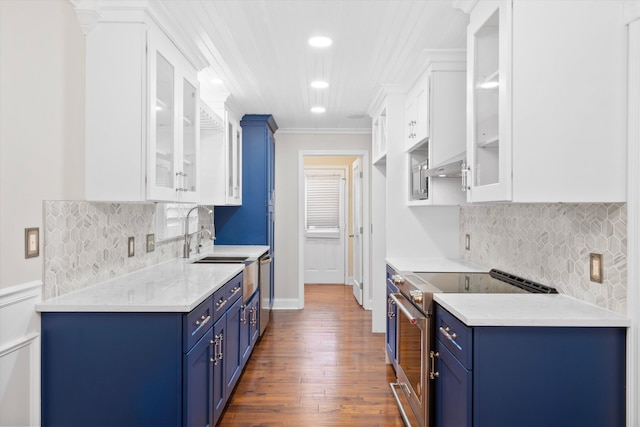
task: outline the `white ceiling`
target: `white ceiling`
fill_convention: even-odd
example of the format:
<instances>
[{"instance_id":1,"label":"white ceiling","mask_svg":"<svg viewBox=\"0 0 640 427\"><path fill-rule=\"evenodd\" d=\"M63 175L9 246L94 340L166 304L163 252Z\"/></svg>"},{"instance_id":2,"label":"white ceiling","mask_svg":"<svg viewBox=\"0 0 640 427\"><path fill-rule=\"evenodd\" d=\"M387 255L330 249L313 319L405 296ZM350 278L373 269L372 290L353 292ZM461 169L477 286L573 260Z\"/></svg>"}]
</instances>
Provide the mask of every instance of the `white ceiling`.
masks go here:
<instances>
[{"instance_id":1,"label":"white ceiling","mask_svg":"<svg viewBox=\"0 0 640 427\"><path fill-rule=\"evenodd\" d=\"M175 25L186 38L193 41L210 66L205 74L219 77L243 113L272 114L281 129L370 130L370 119L366 113L382 85L398 85L405 90L417 77L418 71L426 61L424 49L465 48L465 34L468 16L452 6L453 1L435 0L161 0L167 14L175 20ZM325 35L333 38L333 45L324 49L314 49L306 42L313 35ZM329 81L329 88L320 90L311 88L310 82L318 79ZM309 111L314 104L326 107L326 113L318 115Z\"/></svg>"}]
</instances>

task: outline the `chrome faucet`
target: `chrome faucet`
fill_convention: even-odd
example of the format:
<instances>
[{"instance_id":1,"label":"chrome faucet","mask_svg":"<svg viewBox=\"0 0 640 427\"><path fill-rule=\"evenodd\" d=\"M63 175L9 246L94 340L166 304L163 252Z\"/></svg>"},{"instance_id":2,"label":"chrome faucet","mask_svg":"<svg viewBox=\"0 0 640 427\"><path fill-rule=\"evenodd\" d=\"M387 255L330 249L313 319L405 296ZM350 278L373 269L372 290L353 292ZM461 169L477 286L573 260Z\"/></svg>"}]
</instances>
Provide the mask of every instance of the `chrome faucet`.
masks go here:
<instances>
[{"instance_id":1,"label":"chrome faucet","mask_svg":"<svg viewBox=\"0 0 640 427\"><path fill-rule=\"evenodd\" d=\"M199 254L199 241L201 230L195 232L190 234L189 231L189 217L192 212L200 207L206 210L208 214L212 214L212 210L204 206L195 206L189 210L185 218L185 226L183 254L183 258L189 258L191 250L191 238L193 234L198 234L198 246L197 250Z\"/></svg>"}]
</instances>

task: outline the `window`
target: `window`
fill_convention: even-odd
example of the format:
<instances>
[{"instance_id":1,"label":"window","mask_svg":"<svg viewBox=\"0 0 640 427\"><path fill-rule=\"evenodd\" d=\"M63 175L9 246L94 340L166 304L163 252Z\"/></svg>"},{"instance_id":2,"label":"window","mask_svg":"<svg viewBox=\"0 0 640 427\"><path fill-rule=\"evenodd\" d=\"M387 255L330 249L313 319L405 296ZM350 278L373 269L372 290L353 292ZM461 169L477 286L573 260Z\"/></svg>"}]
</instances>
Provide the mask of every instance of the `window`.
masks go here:
<instances>
[{"instance_id":1,"label":"window","mask_svg":"<svg viewBox=\"0 0 640 427\"><path fill-rule=\"evenodd\" d=\"M344 194L344 183L343 172L338 170L316 170L305 170L305 229L308 236L330 238L339 238L342 225L343 207L341 202Z\"/></svg>"}]
</instances>

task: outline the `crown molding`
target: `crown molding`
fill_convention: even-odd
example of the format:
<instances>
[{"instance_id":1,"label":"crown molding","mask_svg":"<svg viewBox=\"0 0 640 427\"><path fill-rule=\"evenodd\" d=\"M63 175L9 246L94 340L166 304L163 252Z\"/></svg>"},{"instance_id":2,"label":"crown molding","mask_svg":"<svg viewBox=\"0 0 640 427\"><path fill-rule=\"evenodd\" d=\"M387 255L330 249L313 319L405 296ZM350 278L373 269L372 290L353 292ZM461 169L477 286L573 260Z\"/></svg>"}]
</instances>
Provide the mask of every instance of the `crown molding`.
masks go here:
<instances>
[{"instance_id":1,"label":"crown molding","mask_svg":"<svg viewBox=\"0 0 640 427\"><path fill-rule=\"evenodd\" d=\"M468 14L478 2L478 0L454 0L452 3L452 7L455 9L459 9L465 13Z\"/></svg>"},{"instance_id":2,"label":"crown molding","mask_svg":"<svg viewBox=\"0 0 640 427\"><path fill-rule=\"evenodd\" d=\"M331 134L354 135L359 134L357 135L371 134L371 129L367 128L366 129L360 128L279 128L277 132L280 134Z\"/></svg>"},{"instance_id":3,"label":"crown molding","mask_svg":"<svg viewBox=\"0 0 640 427\"><path fill-rule=\"evenodd\" d=\"M374 117L378 112L387 96L391 94L395 94L400 93L404 94L406 91L404 87L400 85L396 84L382 84L377 91L370 104L366 111L370 117Z\"/></svg>"},{"instance_id":4,"label":"crown molding","mask_svg":"<svg viewBox=\"0 0 640 427\"><path fill-rule=\"evenodd\" d=\"M86 36L98 23L102 16L96 1L92 0L68 0L74 7L82 32Z\"/></svg>"},{"instance_id":5,"label":"crown molding","mask_svg":"<svg viewBox=\"0 0 640 427\"><path fill-rule=\"evenodd\" d=\"M628 24L639 19L640 19L640 0L625 0L624 5L624 23Z\"/></svg>"}]
</instances>

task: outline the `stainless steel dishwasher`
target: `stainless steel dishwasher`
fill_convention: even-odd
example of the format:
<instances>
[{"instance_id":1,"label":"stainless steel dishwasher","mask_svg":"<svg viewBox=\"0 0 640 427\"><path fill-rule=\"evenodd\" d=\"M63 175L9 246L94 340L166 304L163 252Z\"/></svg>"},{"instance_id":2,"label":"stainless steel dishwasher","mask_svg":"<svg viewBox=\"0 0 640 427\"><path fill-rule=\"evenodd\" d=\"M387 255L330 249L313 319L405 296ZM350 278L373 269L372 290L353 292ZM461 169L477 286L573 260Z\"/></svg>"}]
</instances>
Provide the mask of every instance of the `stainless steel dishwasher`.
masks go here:
<instances>
[{"instance_id":1,"label":"stainless steel dishwasher","mask_svg":"<svg viewBox=\"0 0 640 427\"><path fill-rule=\"evenodd\" d=\"M259 258L259 278L258 280L260 292L260 315L259 319L260 333L260 337L264 333L270 318L271 307L273 296L272 297L271 275L272 258L269 252Z\"/></svg>"}]
</instances>

